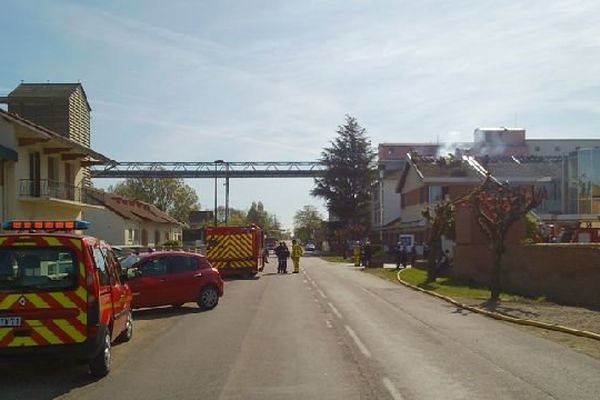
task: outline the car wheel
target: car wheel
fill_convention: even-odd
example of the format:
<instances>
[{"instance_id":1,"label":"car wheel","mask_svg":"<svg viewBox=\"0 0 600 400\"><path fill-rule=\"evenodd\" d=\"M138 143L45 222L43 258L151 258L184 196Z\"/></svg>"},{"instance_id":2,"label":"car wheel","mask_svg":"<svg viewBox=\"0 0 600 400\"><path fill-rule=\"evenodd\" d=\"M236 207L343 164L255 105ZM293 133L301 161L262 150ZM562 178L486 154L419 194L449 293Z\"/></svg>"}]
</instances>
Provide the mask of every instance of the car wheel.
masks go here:
<instances>
[{"instance_id":1,"label":"car wheel","mask_svg":"<svg viewBox=\"0 0 600 400\"><path fill-rule=\"evenodd\" d=\"M197 303L200 308L204 310L209 310L214 308L218 305L219 297L218 292L214 286L208 286L203 288L199 296Z\"/></svg>"},{"instance_id":2,"label":"car wheel","mask_svg":"<svg viewBox=\"0 0 600 400\"><path fill-rule=\"evenodd\" d=\"M130 341L133 335L133 321L131 312L129 312L126 323L125 330L121 333L117 339L119 343L122 343Z\"/></svg>"},{"instance_id":3,"label":"car wheel","mask_svg":"<svg viewBox=\"0 0 600 400\"><path fill-rule=\"evenodd\" d=\"M91 375L97 378L101 378L105 376L109 373L111 365L111 335L108 329L104 338L102 347L98 354L94 358L89 361L89 367Z\"/></svg>"}]
</instances>

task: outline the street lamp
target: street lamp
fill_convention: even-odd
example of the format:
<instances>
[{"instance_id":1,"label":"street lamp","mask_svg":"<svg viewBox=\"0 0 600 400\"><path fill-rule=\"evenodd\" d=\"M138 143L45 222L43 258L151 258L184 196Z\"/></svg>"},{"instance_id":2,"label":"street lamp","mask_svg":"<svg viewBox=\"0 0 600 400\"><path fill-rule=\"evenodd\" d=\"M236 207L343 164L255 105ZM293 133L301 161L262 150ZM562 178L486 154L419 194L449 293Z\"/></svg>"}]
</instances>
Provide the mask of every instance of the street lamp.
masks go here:
<instances>
[{"instance_id":1,"label":"street lamp","mask_svg":"<svg viewBox=\"0 0 600 400\"><path fill-rule=\"evenodd\" d=\"M214 162L215 170L214 191L214 225L216 228L217 224L217 168L218 164L220 164L224 162L224 160L215 160Z\"/></svg>"}]
</instances>

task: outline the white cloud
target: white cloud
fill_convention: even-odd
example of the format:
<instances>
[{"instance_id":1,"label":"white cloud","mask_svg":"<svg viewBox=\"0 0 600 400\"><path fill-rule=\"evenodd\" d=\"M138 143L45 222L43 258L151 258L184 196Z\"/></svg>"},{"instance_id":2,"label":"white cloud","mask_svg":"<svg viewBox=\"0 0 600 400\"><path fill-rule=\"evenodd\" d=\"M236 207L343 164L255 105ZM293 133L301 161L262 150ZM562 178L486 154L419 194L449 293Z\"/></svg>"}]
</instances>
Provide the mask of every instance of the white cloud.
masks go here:
<instances>
[{"instance_id":1,"label":"white cloud","mask_svg":"<svg viewBox=\"0 0 600 400\"><path fill-rule=\"evenodd\" d=\"M84 83L94 110L95 143L103 153L118 159L243 160L314 159L333 136L345 113L353 114L368 131L374 144L386 141L430 141L450 135L456 141L470 140L475 126L512 125L515 119L533 136L598 136L600 93L600 4L596 1L496 1L492 0L399 2L395 1L313 1L295 2L266 1L230 3L160 3L119 14L108 6L88 7L67 2L52 7L56 29L68 35L70 41L81 49L82 71L90 75ZM270 185L263 194L276 197Z\"/></svg>"}]
</instances>

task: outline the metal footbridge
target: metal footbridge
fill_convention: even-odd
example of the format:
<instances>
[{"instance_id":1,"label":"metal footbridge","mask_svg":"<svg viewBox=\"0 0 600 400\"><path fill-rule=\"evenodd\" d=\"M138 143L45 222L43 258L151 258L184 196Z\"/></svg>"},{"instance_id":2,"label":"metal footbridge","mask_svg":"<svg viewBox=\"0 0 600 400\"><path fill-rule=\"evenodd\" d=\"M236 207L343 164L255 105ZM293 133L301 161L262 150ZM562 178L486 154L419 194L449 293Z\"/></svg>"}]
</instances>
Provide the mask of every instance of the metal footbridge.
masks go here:
<instances>
[{"instance_id":1,"label":"metal footbridge","mask_svg":"<svg viewBox=\"0 0 600 400\"><path fill-rule=\"evenodd\" d=\"M325 168L323 164L317 161L266 161L232 162L220 160L209 162L117 162L91 166L91 178L228 178L311 178L323 176Z\"/></svg>"}]
</instances>

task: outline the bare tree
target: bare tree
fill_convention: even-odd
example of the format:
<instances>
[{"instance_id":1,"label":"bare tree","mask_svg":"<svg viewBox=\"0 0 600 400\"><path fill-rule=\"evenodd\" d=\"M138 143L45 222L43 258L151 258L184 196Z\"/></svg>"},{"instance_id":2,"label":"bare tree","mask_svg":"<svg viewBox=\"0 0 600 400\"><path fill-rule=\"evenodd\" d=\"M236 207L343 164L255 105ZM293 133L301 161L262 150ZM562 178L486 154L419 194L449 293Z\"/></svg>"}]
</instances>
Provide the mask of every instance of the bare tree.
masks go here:
<instances>
[{"instance_id":1,"label":"bare tree","mask_svg":"<svg viewBox=\"0 0 600 400\"><path fill-rule=\"evenodd\" d=\"M501 289L501 277L502 256L506 249L505 242L508 231L513 224L523 218L531 210L541 203L544 197L544 192L541 188L529 187L511 187L499 183L489 177L467 197L473 209L477 222L488 237L493 259L493 264L491 272L490 288L491 292L490 302L498 302Z\"/></svg>"}]
</instances>

